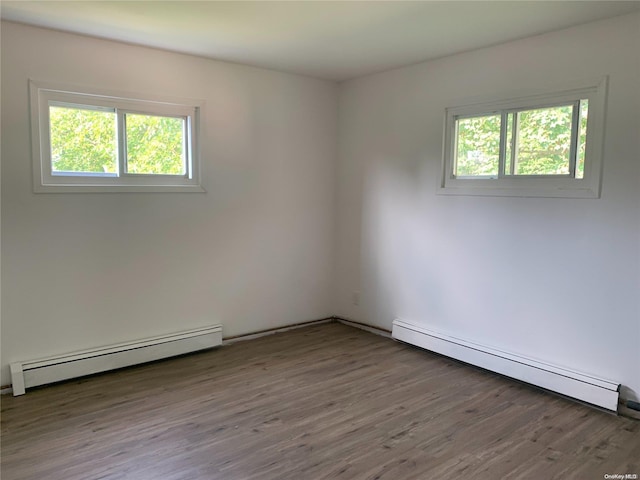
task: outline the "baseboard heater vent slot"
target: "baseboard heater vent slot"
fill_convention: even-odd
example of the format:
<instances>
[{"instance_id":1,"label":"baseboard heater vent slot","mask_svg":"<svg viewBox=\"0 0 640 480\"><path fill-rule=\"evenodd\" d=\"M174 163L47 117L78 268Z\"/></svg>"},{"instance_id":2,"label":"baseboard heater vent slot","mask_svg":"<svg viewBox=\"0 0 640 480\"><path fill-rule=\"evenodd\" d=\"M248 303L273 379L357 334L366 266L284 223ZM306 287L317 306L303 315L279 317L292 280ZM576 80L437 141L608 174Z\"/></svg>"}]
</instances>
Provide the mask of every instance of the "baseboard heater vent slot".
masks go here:
<instances>
[{"instance_id":1,"label":"baseboard heater vent slot","mask_svg":"<svg viewBox=\"0 0 640 480\"><path fill-rule=\"evenodd\" d=\"M610 410L617 411L620 384L531 359L432 331L420 326L396 319L393 323L392 337L398 340L519 380Z\"/></svg>"},{"instance_id":2,"label":"baseboard heater vent slot","mask_svg":"<svg viewBox=\"0 0 640 480\"><path fill-rule=\"evenodd\" d=\"M102 372L188 353L222 345L222 329L220 325L208 327L192 330L125 343L35 360L11 363L12 387L14 396L25 394L26 388Z\"/></svg>"}]
</instances>

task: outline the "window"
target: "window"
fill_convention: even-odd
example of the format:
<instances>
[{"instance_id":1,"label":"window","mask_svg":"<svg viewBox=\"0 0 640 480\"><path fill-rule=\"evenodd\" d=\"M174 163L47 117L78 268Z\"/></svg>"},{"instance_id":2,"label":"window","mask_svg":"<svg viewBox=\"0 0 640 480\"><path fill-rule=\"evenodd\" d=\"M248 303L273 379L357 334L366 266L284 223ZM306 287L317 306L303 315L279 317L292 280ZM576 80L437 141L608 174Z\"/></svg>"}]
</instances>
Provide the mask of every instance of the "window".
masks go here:
<instances>
[{"instance_id":1,"label":"window","mask_svg":"<svg viewBox=\"0 0 640 480\"><path fill-rule=\"evenodd\" d=\"M35 192L155 191L204 191L200 186L197 141L198 123L201 106L200 102L134 98L130 95L100 93L30 82L34 177Z\"/></svg>"},{"instance_id":2,"label":"window","mask_svg":"<svg viewBox=\"0 0 640 480\"><path fill-rule=\"evenodd\" d=\"M517 98L462 103L446 110L443 166L440 193L469 195L574 197L599 197L602 160L603 122L606 92L606 78L598 83L553 93L536 94Z\"/></svg>"}]
</instances>

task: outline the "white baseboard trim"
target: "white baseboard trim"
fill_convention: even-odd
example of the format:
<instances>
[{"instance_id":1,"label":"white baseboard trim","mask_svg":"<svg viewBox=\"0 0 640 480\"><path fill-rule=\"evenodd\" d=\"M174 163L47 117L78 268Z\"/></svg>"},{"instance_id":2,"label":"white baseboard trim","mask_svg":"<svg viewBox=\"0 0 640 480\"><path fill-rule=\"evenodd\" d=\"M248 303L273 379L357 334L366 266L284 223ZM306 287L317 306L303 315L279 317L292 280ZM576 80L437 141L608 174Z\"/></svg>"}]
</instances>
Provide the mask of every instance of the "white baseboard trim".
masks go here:
<instances>
[{"instance_id":1,"label":"white baseboard trim","mask_svg":"<svg viewBox=\"0 0 640 480\"><path fill-rule=\"evenodd\" d=\"M222 342L222 326L214 326L196 329L129 342L107 346L34 360L13 362L10 365L13 396L24 394L27 388L98 373L175 356L219 346Z\"/></svg>"},{"instance_id":2,"label":"white baseboard trim","mask_svg":"<svg viewBox=\"0 0 640 480\"><path fill-rule=\"evenodd\" d=\"M616 412L618 407L619 384L611 381L536 360L430 330L420 325L397 319L393 323L392 334L393 338L473 365L583 401Z\"/></svg>"}]
</instances>

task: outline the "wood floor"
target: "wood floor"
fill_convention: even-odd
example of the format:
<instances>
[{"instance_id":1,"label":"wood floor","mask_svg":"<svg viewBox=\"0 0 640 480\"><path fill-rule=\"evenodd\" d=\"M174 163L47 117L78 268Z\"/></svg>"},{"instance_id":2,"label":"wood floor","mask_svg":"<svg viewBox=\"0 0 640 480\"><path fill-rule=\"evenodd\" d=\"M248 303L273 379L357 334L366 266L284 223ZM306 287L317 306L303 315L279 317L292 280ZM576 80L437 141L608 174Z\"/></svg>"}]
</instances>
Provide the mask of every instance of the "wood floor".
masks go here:
<instances>
[{"instance_id":1,"label":"wood floor","mask_svg":"<svg viewBox=\"0 0 640 480\"><path fill-rule=\"evenodd\" d=\"M391 340L336 323L328 323L234 344L211 351L33 390L21 397L2 396L2 480L62 480L133 479L137 480L258 479L533 479L603 479L605 474L640 474L640 422L590 408L518 383Z\"/></svg>"}]
</instances>

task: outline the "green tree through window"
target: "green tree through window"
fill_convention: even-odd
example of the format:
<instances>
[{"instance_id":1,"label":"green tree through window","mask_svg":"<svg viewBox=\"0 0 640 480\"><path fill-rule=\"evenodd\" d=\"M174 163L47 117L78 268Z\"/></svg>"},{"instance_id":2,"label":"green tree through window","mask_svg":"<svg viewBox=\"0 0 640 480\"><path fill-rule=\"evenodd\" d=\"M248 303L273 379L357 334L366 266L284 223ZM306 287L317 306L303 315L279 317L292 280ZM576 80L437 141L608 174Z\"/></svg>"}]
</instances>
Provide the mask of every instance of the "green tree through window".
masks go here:
<instances>
[{"instance_id":1,"label":"green tree through window","mask_svg":"<svg viewBox=\"0 0 640 480\"><path fill-rule=\"evenodd\" d=\"M127 151L127 172L141 174L162 174L183 175L185 171L183 134L184 128L184 119L178 118L132 114L126 114Z\"/></svg>"},{"instance_id":2,"label":"green tree through window","mask_svg":"<svg viewBox=\"0 0 640 480\"><path fill-rule=\"evenodd\" d=\"M52 171L58 172L116 173L117 169L116 117L115 112L87 109L50 106L50 128Z\"/></svg>"}]
</instances>

